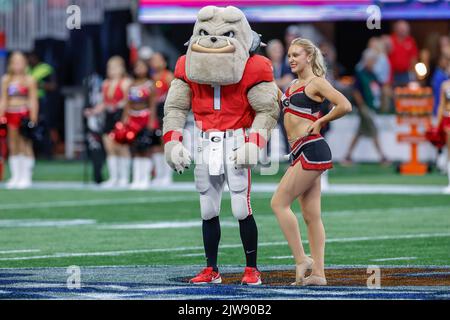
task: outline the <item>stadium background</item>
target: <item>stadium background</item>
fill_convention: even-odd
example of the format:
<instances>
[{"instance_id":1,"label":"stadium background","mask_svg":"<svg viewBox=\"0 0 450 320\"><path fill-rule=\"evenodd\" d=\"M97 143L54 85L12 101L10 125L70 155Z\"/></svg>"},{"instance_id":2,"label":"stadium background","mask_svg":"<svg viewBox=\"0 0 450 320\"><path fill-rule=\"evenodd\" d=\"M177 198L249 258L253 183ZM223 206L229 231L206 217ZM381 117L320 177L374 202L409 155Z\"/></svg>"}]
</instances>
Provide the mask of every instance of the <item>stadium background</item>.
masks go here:
<instances>
[{"instance_id":1,"label":"stadium background","mask_svg":"<svg viewBox=\"0 0 450 320\"><path fill-rule=\"evenodd\" d=\"M4 1L0 3L0 39L1 53L0 70L3 75L7 54L14 50L35 51L54 68L58 89L47 96L51 153L39 148L33 188L26 190L0 190L0 275L0 298L163 298L174 299L214 297L219 298L312 298L378 298L416 298L449 299L450 197L441 193L447 182L446 173L436 168L437 152L429 143L420 143L419 158L431 165L429 173L417 177L398 174L398 163L410 159L409 146L397 142L396 133L409 130L407 126L396 126L395 109L377 113L375 118L386 152L393 164L380 167L378 157L370 141L362 140L354 152L355 163L351 167L339 165L359 120L355 113L333 124L328 136L336 164L329 174L330 188L324 192L322 207L328 238L326 251L327 267L334 269L365 267L369 265L420 267L421 271L404 276L425 281L412 288L400 280L384 293L372 294L343 286L324 291L290 291L256 295L227 287L228 292L204 290L200 292L183 287L183 279L193 272L192 266L203 263L198 197L194 190L192 170L174 178L174 185L166 187L153 186L149 191L103 190L92 183L92 174L85 148L83 109L86 105L83 88L84 79L95 74L104 77L107 58L117 54L132 62L143 45L165 54L172 69L190 35L195 16L189 15L207 2L220 5L233 4L248 9L252 28L263 35L263 41L284 38L287 27L298 24L313 26L334 46L342 68L341 77L351 77L369 38L391 33L394 20L407 19L420 50L427 49L427 40L431 34L449 35L450 31L450 11L448 1L423 2L419 1L322 1L319 5L309 1L191 1L167 7L176 1L99 1L32 0L26 1ZM265 176L254 171L252 203L260 232L259 264L262 271L288 270L293 277L292 257L270 209L270 197L286 166L284 163L277 175ZM241 272L236 267L244 264L237 226L231 215L229 197L225 195L221 212L223 227L219 263L228 266L230 272ZM80 292L65 289L66 266L78 265L89 275ZM366 26L367 6L375 3L381 7L381 29L369 30ZM67 8L71 3L81 7L81 30L66 29ZM420 84L429 85L432 77L429 72ZM161 276L157 279L141 275L150 271ZM267 5L276 10L265 20ZM306 238L305 227L301 224L302 235ZM437 280L433 286L424 280ZM140 275L132 278L133 268ZM299 207L294 205L294 211L300 213ZM8 179L8 167L3 178Z\"/></svg>"}]
</instances>

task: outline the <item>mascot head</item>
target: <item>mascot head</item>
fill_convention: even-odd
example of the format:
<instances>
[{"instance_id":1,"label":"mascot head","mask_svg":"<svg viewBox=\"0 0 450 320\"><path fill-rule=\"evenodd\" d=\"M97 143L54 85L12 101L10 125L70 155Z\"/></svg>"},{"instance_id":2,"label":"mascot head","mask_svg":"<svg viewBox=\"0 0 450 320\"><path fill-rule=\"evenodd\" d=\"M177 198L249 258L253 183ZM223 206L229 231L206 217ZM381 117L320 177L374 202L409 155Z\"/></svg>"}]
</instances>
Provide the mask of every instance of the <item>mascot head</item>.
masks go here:
<instances>
[{"instance_id":1,"label":"mascot head","mask_svg":"<svg viewBox=\"0 0 450 320\"><path fill-rule=\"evenodd\" d=\"M186 58L186 75L191 81L203 84L220 85L226 85L238 83L242 78L246 63L251 53L255 51L261 45L259 35L252 30L245 16L242 11L235 7L231 6L224 8L213 6L208 6L200 9L194 28L193 34L187 44L188 48Z\"/></svg>"}]
</instances>

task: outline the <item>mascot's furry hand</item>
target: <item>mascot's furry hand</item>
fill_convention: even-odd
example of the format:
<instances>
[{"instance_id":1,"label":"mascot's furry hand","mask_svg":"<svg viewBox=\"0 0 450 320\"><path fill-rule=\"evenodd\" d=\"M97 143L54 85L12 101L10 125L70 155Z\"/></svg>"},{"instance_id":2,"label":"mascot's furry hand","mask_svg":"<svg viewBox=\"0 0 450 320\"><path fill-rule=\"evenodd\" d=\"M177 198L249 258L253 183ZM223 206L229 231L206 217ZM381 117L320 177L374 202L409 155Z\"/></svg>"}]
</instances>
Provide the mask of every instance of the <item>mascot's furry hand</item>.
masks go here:
<instances>
[{"instance_id":1,"label":"mascot's furry hand","mask_svg":"<svg viewBox=\"0 0 450 320\"><path fill-rule=\"evenodd\" d=\"M169 166L177 172L177 173L182 174L184 170L189 168L192 161L191 153L185 148L181 142L177 141L171 141L166 143L164 147L165 157L167 162Z\"/></svg>"},{"instance_id":2,"label":"mascot's furry hand","mask_svg":"<svg viewBox=\"0 0 450 320\"><path fill-rule=\"evenodd\" d=\"M258 161L259 153L259 147L255 144L251 142L246 142L239 148L235 152L231 159L235 164L236 168L251 168L256 166Z\"/></svg>"}]
</instances>

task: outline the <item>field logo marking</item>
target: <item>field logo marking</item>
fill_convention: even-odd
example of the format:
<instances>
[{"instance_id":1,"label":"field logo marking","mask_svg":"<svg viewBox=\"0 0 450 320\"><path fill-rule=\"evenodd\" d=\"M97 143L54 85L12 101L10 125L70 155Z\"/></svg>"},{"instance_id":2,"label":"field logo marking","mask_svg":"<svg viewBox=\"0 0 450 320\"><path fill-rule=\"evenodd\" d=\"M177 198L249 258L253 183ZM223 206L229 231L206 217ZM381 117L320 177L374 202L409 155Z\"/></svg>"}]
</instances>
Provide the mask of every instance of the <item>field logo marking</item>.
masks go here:
<instances>
[{"instance_id":1,"label":"field logo marking","mask_svg":"<svg viewBox=\"0 0 450 320\"><path fill-rule=\"evenodd\" d=\"M379 266L374 265L370 265L367 269L367 274L370 274L369 278L368 278L366 283L368 289L381 289L381 270Z\"/></svg>"},{"instance_id":2,"label":"field logo marking","mask_svg":"<svg viewBox=\"0 0 450 320\"><path fill-rule=\"evenodd\" d=\"M81 289L81 270L79 266L72 265L74 266L69 266L66 271L66 273L70 275L69 276L66 283L69 290L77 289Z\"/></svg>"}]
</instances>

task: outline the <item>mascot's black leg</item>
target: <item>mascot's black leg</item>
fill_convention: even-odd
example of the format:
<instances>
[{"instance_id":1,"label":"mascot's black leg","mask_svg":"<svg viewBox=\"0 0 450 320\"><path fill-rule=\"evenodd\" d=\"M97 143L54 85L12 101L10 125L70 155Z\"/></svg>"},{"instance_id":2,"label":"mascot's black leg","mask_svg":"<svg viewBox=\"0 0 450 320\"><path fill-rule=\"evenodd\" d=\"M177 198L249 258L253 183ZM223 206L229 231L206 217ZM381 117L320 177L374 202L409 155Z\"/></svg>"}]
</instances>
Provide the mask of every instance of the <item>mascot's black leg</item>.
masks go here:
<instances>
[{"instance_id":1,"label":"mascot's black leg","mask_svg":"<svg viewBox=\"0 0 450 320\"><path fill-rule=\"evenodd\" d=\"M258 235L258 231L256 223L253 217L253 215L249 215L248 217L242 220L239 220L240 234L244 249L246 257L246 263L247 267L251 267L256 268L257 266L257 251Z\"/></svg>"},{"instance_id":2,"label":"mascot's black leg","mask_svg":"<svg viewBox=\"0 0 450 320\"><path fill-rule=\"evenodd\" d=\"M207 266L212 267L214 271L218 271L217 263L218 249L219 244L221 235L220 221L218 216L208 220L203 220L202 228L205 253L207 261Z\"/></svg>"}]
</instances>

